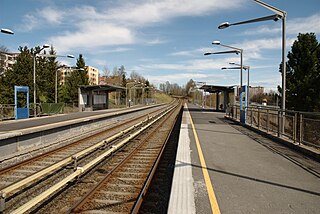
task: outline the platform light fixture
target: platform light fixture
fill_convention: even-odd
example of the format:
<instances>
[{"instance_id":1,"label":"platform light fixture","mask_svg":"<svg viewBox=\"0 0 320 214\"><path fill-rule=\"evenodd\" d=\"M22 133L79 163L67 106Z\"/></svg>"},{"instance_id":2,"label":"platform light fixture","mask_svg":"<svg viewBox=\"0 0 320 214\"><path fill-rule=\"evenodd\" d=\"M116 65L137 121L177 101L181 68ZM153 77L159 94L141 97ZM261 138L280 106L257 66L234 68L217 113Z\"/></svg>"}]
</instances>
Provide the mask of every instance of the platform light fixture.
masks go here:
<instances>
[{"instance_id":1,"label":"platform light fixture","mask_svg":"<svg viewBox=\"0 0 320 214\"><path fill-rule=\"evenodd\" d=\"M287 12L279 9L273 6L267 4L259 0L254 0L256 3L270 10L275 13L275 14L268 16L263 17L249 20L235 23L224 22L219 25L218 28L220 29L224 29L233 25L238 25L252 23L271 20L276 21L282 19L282 95L281 110L282 118L281 123L280 130L282 134L284 133L284 129L285 123L284 114L286 107L285 108L286 102L286 50L286 22Z\"/></svg>"}]
</instances>

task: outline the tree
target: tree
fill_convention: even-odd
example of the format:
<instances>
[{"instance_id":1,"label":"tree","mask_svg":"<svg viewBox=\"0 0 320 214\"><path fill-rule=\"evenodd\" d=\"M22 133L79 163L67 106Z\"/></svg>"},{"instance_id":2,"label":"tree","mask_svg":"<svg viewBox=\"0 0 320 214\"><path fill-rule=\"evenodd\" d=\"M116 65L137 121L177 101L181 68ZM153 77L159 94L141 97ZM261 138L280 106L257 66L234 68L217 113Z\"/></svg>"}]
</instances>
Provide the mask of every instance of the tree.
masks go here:
<instances>
[{"instance_id":1,"label":"tree","mask_svg":"<svg viewBox=\"0 0 320 214\"><path fill-rule=\"evenodd\" d=\"M185 89L186 94L189 95L190 95L191 91L195 85L195 83L191 78L187 83Z\"/></svg>"},{"instance_id":2,"label":"tree","mask_svg":"<svg viewBox=\"0 0 320 214\"><path fill-rule=\"evenodd\" d=\"M39 68L37 68L37 72L37 76L38 94L40 102L54 103L55 99L55 74L57 70L58 66L58 62L56 61L56 57L40 57L40 59L38 59L39 63ZM56 53L53 46L51 46L51 48L49 52L50 55L55 55Z\"/></svg>"},{"instance_id":3,"label":"tree","mask_svg":"<svg viewBox=\"0 0 320 214\"><path fill-rule=\"evenodd\" d=\"M0 93L0 103L11 104L15 103L14 102L14 86L29 86L29 90L33 92L33 61L32 54L33 50L29 50L26 46L24 47L19 47L20 54L17 58L17 62L13 65L12 69L8 69L5 73L5 74L1 76ZM33 100L33 93L29 93L30 95L31 100Z\"/></svg>"},{"instance_id":4,"label":"tree","mask_svg":"<svg viewBox=\"0 0 320 214\"><path fill-rule=\"evenodd\" d=\"M291 50L288 54L288 65L286 82L287 86L287 98L286 96L287 104L287 108L299 111L320 111L320 71L319 66L320 62L319 57L320 49L319 44L314 33L308 33L304 34L299 34L298 39L292 44Z\"/></svg>"},{"instance_id":5,"label":"tree","mask_svg":"<svg viewBox=\"0 0 320 214\"><path fill-rule=\"evenodd\" d=\"M89 80L86 67L85 66L85 62L83 57L82 54L80 54L76 64L77 68L77 70L72 71L70 76L66 78L65 88L64 88L60 90L62 94L62 99L66 102L78 103L78 90L79 86L84 85L89 85Z\"/></svg>"},{"instance_id":6,"label":"tree","mask_svg":"<svg viewBox=\"0 0 320 214\"><path fill-rule=\"evenodd\" d=\"M107 66L106 64L103 68L102 72L102 76L108 77L108 75L109 77L111 73L108 67Z\"/></svg>"}]
</instances>

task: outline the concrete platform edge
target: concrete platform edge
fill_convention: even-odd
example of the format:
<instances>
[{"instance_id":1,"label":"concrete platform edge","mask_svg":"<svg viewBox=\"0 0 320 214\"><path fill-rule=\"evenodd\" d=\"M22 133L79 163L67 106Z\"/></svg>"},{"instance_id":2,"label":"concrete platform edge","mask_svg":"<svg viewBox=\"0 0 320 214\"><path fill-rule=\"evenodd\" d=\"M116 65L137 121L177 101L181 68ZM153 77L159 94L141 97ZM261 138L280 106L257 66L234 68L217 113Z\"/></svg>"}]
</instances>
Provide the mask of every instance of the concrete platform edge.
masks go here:
<instances>
[{"instance_id":1,"label":"concrete platform edge","mask_svg":"<svg viewBox=\"0 0 320 214\"><path fill-rule=\"evenodd\" d=\"M191 154L190 145L191 141L189 137L189 130L190 123L187 112L183 111L182 120L179 137L178 147L176 159L174 168L174 172L169 203L167 213L171 214L182 213L188 214L188 213L192 214L196 213L194 194L194 181L192 175ZM186 105L183 109L187 109Z\"/></svg>"}]
</instances>

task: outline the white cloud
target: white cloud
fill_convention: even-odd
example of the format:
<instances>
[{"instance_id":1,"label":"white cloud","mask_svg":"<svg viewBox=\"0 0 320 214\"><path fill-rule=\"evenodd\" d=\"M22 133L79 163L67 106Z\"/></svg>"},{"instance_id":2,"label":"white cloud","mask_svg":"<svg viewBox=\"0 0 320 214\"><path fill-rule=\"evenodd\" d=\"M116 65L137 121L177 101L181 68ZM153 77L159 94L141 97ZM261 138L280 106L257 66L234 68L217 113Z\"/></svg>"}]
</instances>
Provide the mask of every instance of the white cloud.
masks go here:
<instances>
[{"instance_id":1,"label":"white cloud","mask_svg":"<svg viewBox=\"0 0 320 214\"><path fill-rule=\"evenodd\" d=\"M111 24L105 23L95 23L95 25L88 21L89 22L84 22L79 25L79 29L75 32L67 32L59 36L54 36L48 39L58 50L63 52L72 50L73 49L81 50L86 49L102 49L106 46L115 45L119 45L132 44L135 40L135 36L133 32L126 28L117 26Z\"/></svg>"},{"instance_id":2,"label":"white cloud","mask_svg":"<svg viewBox=\"0 0 320 214\"><path fill-rule=\"evenodd\" d=\"M60 24L62 19L63 19L64 12L63 11L54 9L50 7L47 7L42 9L37 12L39 16L47 22L47 23L52 24Z\"/></svg>"},{"instance_id":3,"label":"white cloud","mask_svg":"<svg viewBox=\"0 0 320 214\"><path fill-rule=\"evenodd\" d=\"M98 8L91 6L84 5L71 8L58 8L54 6L47 6L30 13L25 16L24 31L30 31L36 28L47 27L51 27L68 26L68 31L60 32L58 30L58 35L54 35L49 39L55 46L63 51L70 51L76 48L98 48L101 46L139 43L149 45L165 43L167 41L157 38L149 40L139 36L139 39L135 36L140 28L156 23L163 23L168 21L173 18L183 16L200 16L207 14L219 13L223 9L231 10L237 8L239 3L246 0L225 0L223 4L218 0L204 1L200 3L192 0L175 0L153 1L144 0L130 1L128 0L109 7L110 4L99 4L104 5Z\"/></svg>"},{"instance_id":4,"label":"white cloud","mask_svg":"<svg viewBox=\"0 0 320 214\"><path fill-rule=\"evenodd\" d=\"M109 11L108 16L111 19L116 20L123 24L128 25L136 25L134 26L148 25L154 23L163 22L168 20L174 17L187 16L198 16L208 14L219 13L222 9L227 10L225 9L231 10L239 7L244 0L225 0L222 4L220 0L203 1L199 2L192 0L165 0L161 1L134 1L134 4L132 1L128 1L119 7L113 9Z\"/></svg>"},{"instance_id":5,"label":"white cloud","mask_svg":"<svg viewBox=\"0 0 320 214\"><path fill-rule=\"evenodd\" d=\"M111 53L117 53L130 51L132 50L131 48L127 48L121 47L111 48L107 47L106 49L100 50L96 52L96 54Z\"/></svg>"},{"instance_id":6,"label":"white cloud","mask_svg":"<svg viewBox=\"0 0 320 214\"><path fill-rule=\"evenodd\" d=\"M153 64L155 63L144 64L137 66L132 69L136 70L143 71L147 72L151 70L156 70L160 72L163 71L163 72L174 71L179 71L184 72L189 74L192 73L198 73L216 70L221 70L221 67L225 67L228 63L232 61L237 61L233 58L214 59L210 58L211 59L198 59L190 60L178 63L170 63L172 64L165 63Z\"/></svg>"},{"instance_id":7,"label":"white cloud","mask_svg":"<svg viewBox=\"0 0 320 214\"><path fill-rule=\"evenodd\" d=\"M155 45L167 43L167 41L159 39L160 38L157 38L146 42L146 44L151 45Z\"/></svg>"}]
</instances>

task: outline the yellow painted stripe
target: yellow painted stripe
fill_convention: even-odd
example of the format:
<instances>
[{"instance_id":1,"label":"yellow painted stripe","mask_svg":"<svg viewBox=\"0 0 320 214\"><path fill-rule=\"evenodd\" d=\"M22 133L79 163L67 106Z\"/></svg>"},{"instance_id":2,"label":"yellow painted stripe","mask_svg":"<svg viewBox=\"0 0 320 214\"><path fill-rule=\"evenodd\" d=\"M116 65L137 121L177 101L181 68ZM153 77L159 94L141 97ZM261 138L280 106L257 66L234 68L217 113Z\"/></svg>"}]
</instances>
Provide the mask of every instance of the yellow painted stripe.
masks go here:
<instances>
[{"instance_id":1,"label":"yellow painted stripe","mask_svg":"<svg viewBox=\"0 0 320 214\"><path fill-rule=\"evenodd\" d=\"M209 199L211 206L212 213L216 214L220 214L220 210L218 204L213 188L211 181L206 165L205 161L200 144L197 133L196 132L195 126L192 119L190 112L188 111L189 116L195 138L197 148L200 160L200 162L203 174L207 189Z\"/></svg>"}]
</instances>

